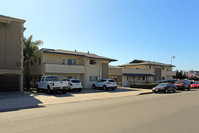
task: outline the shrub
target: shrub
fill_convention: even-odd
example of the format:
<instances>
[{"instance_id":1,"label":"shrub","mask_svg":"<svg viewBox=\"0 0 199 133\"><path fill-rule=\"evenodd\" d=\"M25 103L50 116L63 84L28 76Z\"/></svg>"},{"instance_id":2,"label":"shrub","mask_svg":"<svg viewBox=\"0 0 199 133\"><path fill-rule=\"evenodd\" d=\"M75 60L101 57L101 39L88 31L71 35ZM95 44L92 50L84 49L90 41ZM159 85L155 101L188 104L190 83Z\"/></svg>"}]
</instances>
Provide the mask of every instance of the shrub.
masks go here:
<instances>
[{"instance_id":1,"label":"shrub","mask_svg":"<svg viewBox=\"0 0 199 133\"><path fill-rule=\"evenodd\" d=\"M147 83L149 84L145 83L134 83L130 85L130 88L138 88L147 89L151 89L159 84L157 83Z\"/></svg>"}]
</instances>

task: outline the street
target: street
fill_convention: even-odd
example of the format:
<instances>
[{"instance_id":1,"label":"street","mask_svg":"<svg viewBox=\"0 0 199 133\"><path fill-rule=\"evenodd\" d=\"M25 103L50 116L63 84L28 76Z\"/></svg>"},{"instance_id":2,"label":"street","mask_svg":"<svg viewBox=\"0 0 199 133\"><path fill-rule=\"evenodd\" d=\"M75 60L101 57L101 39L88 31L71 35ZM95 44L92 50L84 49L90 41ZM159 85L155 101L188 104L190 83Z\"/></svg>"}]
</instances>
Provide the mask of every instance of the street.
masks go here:
<instances>
[{"instance_id":1,"label":"street","mask_svg":"<svg viewBox=\"0 0 199 133\"><path fill-rule=\"evenodd\" d=\"M94 100L70 103L53 104L37 108L25 109L20 110L16 111L12 111L4 112L0 113L0 132L3 133L170 133L198 133L199 113L199 104L198 100L199 96L199 90L192 90L190 91L180 91L176 93L160 94L152 94L121 97L112 98L106 99L98 99Z\"/></svg>"}]
</instances>

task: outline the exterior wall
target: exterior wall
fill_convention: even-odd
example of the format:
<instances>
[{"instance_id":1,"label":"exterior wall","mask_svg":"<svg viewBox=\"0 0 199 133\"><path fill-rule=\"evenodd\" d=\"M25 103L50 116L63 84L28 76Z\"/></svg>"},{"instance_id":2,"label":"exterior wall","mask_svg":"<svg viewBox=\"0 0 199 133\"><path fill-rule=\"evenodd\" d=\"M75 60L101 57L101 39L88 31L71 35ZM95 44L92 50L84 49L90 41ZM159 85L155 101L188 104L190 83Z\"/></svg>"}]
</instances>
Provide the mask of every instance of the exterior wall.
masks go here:
<instances>
[{"instance_id":1,"label":"exterior wall","mask_svg":"<svg viewBox=\"0 0 199 133\"><path fill-rule=\"evenodd\" d=\"M122 75L125 73L132 74L147 74L156 75L156 74L155 70L158 69L160 70L159 77L160 80L167 80L172 79L172 76L175 75L175 72L172 71L172 67L165 67L153 65L139 65L135 66L131 66L115 67L109 67L109 77L120 76L122 76L122 86L128 86L132 83L146 83L150 82L151 83L155 82L155 80L154 76L145 76L143 79L143 76L126 76Z\"/></svg>"},{"instance_id":2,"label":"exterior wall","mask_svg":"<svg viewBox=\"0 0 199 133\"><path fill-rule=\"evenodd\" d=\"M94 81L90 81L90 76L97 76L97 80L101 78L108 78L108 65L109 61L97 59L92 59L97 61L97 64L91 65L90 62L90 58L85 57L81 56L65 55L59 54L43 53L41 49L37 54L37 58L35 62L34 60L33 63L31 66L31 75L35 76L46 75L57 75L59 76L61 80L70 77L74 77L81 80L82 83L84 88L91 88ZM67 59L76 59L76 64L74 65L67 65ZM61 61L64 57L66 60L66 64L61 64ZM41 58L41 65L39 65L39 58Z\"/></svg>"},{"instance_id":3,"label":"exterior wall","mask_svg":"<svg viewBox=\"0 0 199 133\"><path fill-rule=\"evenodd\" d=\"M19 87L18 87L20 91L23 91L23 44L23 32L24 28L23 25L25 21L0 15L0 59L0 74L9 75L17 75L16 77L20 78L19 79Z\"/></svg>"},{"instance_id":4,"label":"exterior wall","mask_svg":"<svg viewBox=\"0 0 199 133\"><path fill-rule=\"evenodd\" d=\"M122 73L133 73L136 74L134 73L139 74L154 74L154 69L143 69L129 68L123 68L122 71Z\"/></svg>"},{"instance_id":5,"label":"exterior wall","mask_svg":"<svg viewBox=\"0 0 199 133\"><path fill-rule=\"evenodd\" d=\"M50 64L61 64L61 61L63 58L66 59L66 65L68 60L69 59L76 59L76 65L84 65L84 62L83 57L79 56L67 55L59 54L45 53L43 55L43 63Z\"/></svg>"}]
</instances>

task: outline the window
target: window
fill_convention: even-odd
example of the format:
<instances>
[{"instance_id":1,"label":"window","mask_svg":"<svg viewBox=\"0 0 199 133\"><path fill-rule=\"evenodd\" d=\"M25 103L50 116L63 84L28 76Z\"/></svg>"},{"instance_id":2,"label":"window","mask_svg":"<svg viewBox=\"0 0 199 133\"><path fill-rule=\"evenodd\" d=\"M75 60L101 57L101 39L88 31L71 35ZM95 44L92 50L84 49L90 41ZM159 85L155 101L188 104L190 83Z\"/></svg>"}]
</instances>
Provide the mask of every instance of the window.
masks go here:
<instances>
[{"instance_id":1,"label":"window","mask_svg":"<svg viewBox=\"0 0 199 133\"><path fill-rule=\"evenodd\" d=\"M140 80L140 77L138 77L138 80Z\"/></svg>"},{"instance_id":2,"label":"window","mask_svg":"<svg viewBox=\"0 0 199 133\"><path fill-rule=\"evenodd\" d=\"M41 57L39 57L39 65L41 65Z\"/></svg>"},{"instance_id":3,"label":"window","mask_svg":"<svg viewBox=\"0 0 199 133\"><path fill-rule=\"evenodd\" d=\"M141 77L144 79L142 80L145 80L145 76Z\"/></svg>"},{"instance_id":4,"label":"window","mask_svg":"<svg viewBox=\"0 0 199 133\"><path fill-rule=\"evenodd\" d=\"M90 81L97 81L97 76L90 76Z\"/></svg>"},{"instance_id":5,"label":"window","mask_svg":"<svg viewBox=\"0 0 199 133\"><path fill-rule=\"evenodd\" d=\"M149 68L150 69L152 69L154 67L150 65Z\"/></svg>"},{"instance_id":6,"label":"window","mask_svg":"<svg viewBox=\"0 0 199 133\"><path fill-rule=\"evenodd\" d=\"M165 77L162 77L162 80L165 80Z\"/></svg>"},{"instance_id":7,"label":"window","mask_svg":"<svg viewBox=\"0 0 199 133\"><path fill-rule=\"evenodd\" d=\"M71 79L76 79L76 76L69 76L66 78Z\"/></svg>"},{"instance_id":8,"label":"window","mask_svg":"<svg viewBox=\"0 0 199 133\"><path fill-rule=\"evenodd\" d=\"M163 68L162 66L162 70L165 70L164 66Z\"/></svg>"},{"instance_id":9,"label":"window","mask_svg":"<svg viewBox=\"0 0 199 133\"><path fill-rule=\"evenodd\" d=\"M33 61L30 61L30 65L33 65Z\"/></svg>"},{"instance_id":10,"label":"window","mask_svg":"<svg viewBox=\"0 0 199 133\"><path fill-rule=\"evenodd\" d=\"M92 60L91 58L90 63L90 64L94 65L97 64L97 60Z\"/></svg>"},{"instance_id":11,"label":"window","mask_svg":"<svg viewBox=\"0 0 199 133\"><path fill-rule=\"evenodd\" d=\"M76 59L68 59L68 65L75 65L76 63Z\"/></svg>"},{"instance_id":12,"label":"window","mask_svg":"<svg viewBox=\"0 0 199 133\"><path fill-rule=\"evenodd\" d=\"M64 58L61 59L61 64L65 65L66 63L66 59Z\"/></svg>"}]
</instances>

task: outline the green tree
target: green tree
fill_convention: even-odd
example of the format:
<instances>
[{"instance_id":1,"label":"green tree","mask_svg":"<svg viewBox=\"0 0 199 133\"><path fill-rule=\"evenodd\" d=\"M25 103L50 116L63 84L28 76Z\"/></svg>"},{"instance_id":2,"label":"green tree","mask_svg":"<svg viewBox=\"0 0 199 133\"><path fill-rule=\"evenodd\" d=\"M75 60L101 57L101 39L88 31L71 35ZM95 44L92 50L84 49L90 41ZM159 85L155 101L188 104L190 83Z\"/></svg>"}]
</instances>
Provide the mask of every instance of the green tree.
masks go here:
<instances>
[{"instance_id":1,"label":"green tree","mask_svg":"<svg viewBox=\"0 0 199 133\"><path fill-rule=\"evenodd\" d=\"M172 77L178 79L183 79L187 78L186 72L181 70L179 71L179 70L176 71L176 75Z\"/></svg>"},{"instance_id":2,"label":"green tree","mask_svg":"<svg viewBox=\"0 0 199 133\"><path fill-rule=\"evenodd\" d=\"M44 43L42 42L44 41L38 40L37 40L33 42L32 39L33 36L32 35L29 37L27 38L29 39L25 38L23 39L24 49L23 47L24 55L24 62L26 74L26 89L29 90L30 88L30 61L36 57L36 53L39 49L38 46Z\"/></svg>"}]
</instances>

